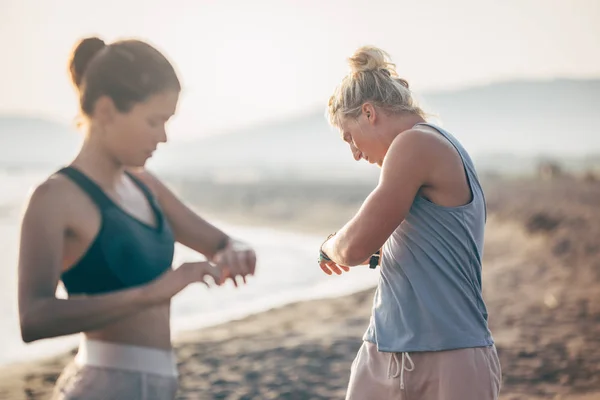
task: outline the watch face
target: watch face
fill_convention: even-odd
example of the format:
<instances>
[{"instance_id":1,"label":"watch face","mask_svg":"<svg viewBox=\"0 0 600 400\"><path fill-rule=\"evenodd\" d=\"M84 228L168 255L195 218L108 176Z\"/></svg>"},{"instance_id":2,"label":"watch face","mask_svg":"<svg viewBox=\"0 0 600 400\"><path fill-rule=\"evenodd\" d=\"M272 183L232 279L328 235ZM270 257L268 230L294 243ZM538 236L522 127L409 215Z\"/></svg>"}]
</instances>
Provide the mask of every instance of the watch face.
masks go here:
<instances>
[{"instance_id":1,"label":"watch face","mask_svg":"<svg viewBox=\"0 0 600 400\"><path fill-rule=\"evenodd\" d=\"M369 262L369 268L374 269L379 265L380 261L380 250L378 250L375 254L370 257Z\"/></svg>"}]
</instances>

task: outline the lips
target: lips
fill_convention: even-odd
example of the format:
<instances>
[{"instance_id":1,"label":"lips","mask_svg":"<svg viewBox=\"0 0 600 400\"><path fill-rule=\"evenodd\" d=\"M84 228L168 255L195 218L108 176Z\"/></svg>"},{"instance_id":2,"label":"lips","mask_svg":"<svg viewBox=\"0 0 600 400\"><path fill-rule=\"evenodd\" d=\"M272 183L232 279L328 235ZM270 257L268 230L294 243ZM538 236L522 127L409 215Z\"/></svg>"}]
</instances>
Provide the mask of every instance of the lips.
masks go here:
<instances>
[{"instance_id":1,"label":"lips","mask_svg":"<svg viewBox=\"0 0 600 400\"><path fill-rule=\"evenodd\" d=\"M375 164L376 162L377 161L373 161L369 159L369 157L363 155L363 159L369 163L371 164Z\"/></svg>"}]
</instances>

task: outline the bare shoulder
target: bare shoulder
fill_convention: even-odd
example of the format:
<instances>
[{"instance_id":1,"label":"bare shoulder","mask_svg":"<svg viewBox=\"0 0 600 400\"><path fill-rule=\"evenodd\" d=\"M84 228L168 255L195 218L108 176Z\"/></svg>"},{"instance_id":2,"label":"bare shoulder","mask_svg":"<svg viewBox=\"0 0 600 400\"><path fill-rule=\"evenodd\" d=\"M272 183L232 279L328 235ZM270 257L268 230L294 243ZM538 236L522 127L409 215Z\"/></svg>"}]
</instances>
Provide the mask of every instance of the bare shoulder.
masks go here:
<instances>
[{"instance_id":1,"label":"bare shoulder","mask_svg":"<svg viewBox=\"0 0 600 400\"><path fill-rule=\"evenodd\" d=\"M403 151L417 151L423 154L434 154L438 152L447 149L450 144L440 133L436 132L431 128L425 127L418 127L406 131L397 136L390 148L391 150L393 147L403 149Z\"/></svg>"},{"instance_id":2,"label":"bare shoulder","mask_svg":"<svg viewBox=\"0 0 600 400\"><path fill-rule=\"evenodd\" d=\"M456 157L456 151L451 143L447 140L439 133L428 127L418 127L406 131L397 136L392 143L388 151L390 158L401 158L405 159L405 164L409 162L412 164L425 164L431 167L440 164L445 164L448 160Z\"/></svg>"},{"instance_id":3,"label":"bare shoulder","mask_svg":"<svg viewBox=\"0 0 600 400\"><path fill-rule=\"evenodd\" d=\"M435 160L436 155L443 150L443 144L434 133L418 129L410 129L399 134L392 142L387 153L383 165L384 170L386 165L394 167L401 163L403 166L414 165L427 164Z\"/></svg>"},{"instance_id":4,"label":"bare shoulder","mask_svg":"<svg viewBox=\"0 0 600 400\"><path fill-rule=\"evenodd\" d=\"M58 174L55 174L50 176L36 186L33 187L30 191L27 203L27 208L45 208L62 209L68 200L76 193L76 189L74 185L70 180L63 176Z\"/></svg>"},{"instance_id":5,"label":"bare shoulder","mask_svg":"<svg viewBox=\"0 0 600 400\"><path fill-rule=\"evenodd\" d=\"M49 177L31 189L25 204L22 217L24 226L32 227L59 224L64 225L71 210L76 208L72 206L81 198L81 194L70 180L63 176L56 174Z\"/></svg>"}]
</instances>

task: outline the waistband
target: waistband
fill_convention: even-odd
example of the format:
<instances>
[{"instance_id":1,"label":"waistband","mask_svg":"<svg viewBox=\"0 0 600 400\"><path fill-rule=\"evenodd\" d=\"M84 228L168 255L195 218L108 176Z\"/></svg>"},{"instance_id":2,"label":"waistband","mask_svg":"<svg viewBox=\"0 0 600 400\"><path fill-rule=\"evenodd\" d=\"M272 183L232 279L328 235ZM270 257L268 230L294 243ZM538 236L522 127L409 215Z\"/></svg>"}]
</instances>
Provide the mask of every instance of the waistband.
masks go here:
<instances>
[{"instance_id":1,"label":"waistband","mask_svg":"<svg viewBox=\"0 0 600 400\"><path fill-rule=\"evenodd\" d=\"M173 351L139 346L120 344L88 339L83 337L79 346L78 352L75 358L75 364L82 366L88 366L126 370L135 372L155 374L165 376L174 377L178 376L177 366L175 356Z\"/></svg>"}]
</instances>

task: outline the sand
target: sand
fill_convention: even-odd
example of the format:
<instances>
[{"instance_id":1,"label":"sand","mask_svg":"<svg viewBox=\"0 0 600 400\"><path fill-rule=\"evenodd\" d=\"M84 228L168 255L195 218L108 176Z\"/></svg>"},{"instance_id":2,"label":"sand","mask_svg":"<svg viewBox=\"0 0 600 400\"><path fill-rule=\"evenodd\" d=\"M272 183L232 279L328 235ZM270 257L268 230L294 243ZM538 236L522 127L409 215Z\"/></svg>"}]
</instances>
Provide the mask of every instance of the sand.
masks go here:
<instances>
[{"instance_id":1,"label":"sand","mask_svg":"<svg viewBox=\"0 0 600 400\"><path fill-rule=\"evenodd\" d=\"M503 370L502 399L562 399L583 400L600 399L600 218L600 184L571 181L539 182L535 181L498 181L487 187L490 216L488 224L484 262L484 296L490 312L490 325L496 341ZM179 335L175 341L181 377L180 399L343 399L351 365L369 318L373 289L339 298L317 300L293 304L214 327ZM71 355L3 368L0 383L0 399L46 399L58 374ZM291 215L273 223L291 229L326 231L331 227ZM198 200L198 206L225 218L244 214L245 211L221 213ZM348 213L360 203L349 203L343 212ZM247 218L245 223L259 223L260 216ZM272 190L268 201L275 201L278 191Z\"/></svg>"}]
</instances>

